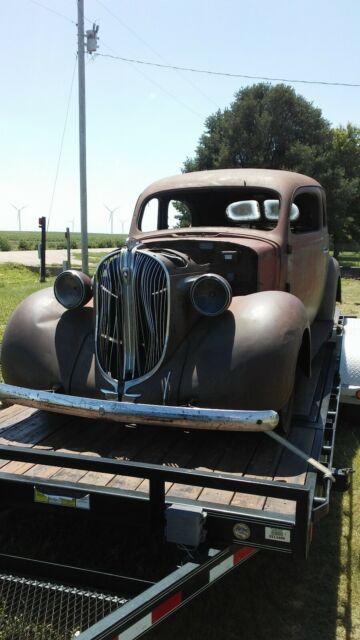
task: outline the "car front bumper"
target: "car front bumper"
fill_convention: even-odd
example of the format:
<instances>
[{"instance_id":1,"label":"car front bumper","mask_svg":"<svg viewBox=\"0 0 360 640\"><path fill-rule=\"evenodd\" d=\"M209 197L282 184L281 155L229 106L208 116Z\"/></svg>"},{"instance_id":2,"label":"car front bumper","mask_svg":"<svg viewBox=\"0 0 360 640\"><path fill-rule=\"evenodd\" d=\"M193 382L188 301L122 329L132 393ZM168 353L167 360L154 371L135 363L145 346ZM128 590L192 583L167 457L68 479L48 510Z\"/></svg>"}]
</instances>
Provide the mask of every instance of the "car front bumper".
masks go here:
<instances>
[{"instance_id":1,"label":"car front bumper","mask_svg":"<svg viewBox=\"0 0 360 640\"><path fill-rule=\"evenodd\" d=\"M217 409L188 406L173 406L157 405L94 399L36 390L5 384L0 384L0 401L13 404L18 404L42 410L72 415L86 418L154 426L165 426L186 429L201 429L235 431L271 431L277 426L279 419L278 415L275 411L269 410L258 411Z\"/></svg>"}]
</instances>

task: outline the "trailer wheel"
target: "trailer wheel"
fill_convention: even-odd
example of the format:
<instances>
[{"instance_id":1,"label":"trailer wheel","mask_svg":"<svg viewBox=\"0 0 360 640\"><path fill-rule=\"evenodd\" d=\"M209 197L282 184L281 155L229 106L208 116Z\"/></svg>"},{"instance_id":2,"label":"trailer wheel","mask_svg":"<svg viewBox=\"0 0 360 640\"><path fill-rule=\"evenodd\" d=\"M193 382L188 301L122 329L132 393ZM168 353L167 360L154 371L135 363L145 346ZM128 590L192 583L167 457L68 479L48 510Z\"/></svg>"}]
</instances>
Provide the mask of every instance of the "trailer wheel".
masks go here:
<instances>
[{"instance_id":1,"label":"trailer wheel","mask_svg":"<svg viewBox=\"0 0 360 640\"><path fill-rule=\"evenodd\" d=\"M277 428L287 435L290 430L293 413L294 403L295 389L293 388L289 399L285 406L280 410L278 411L279 417L279 423Z\"/></svg>"}]
</instances>

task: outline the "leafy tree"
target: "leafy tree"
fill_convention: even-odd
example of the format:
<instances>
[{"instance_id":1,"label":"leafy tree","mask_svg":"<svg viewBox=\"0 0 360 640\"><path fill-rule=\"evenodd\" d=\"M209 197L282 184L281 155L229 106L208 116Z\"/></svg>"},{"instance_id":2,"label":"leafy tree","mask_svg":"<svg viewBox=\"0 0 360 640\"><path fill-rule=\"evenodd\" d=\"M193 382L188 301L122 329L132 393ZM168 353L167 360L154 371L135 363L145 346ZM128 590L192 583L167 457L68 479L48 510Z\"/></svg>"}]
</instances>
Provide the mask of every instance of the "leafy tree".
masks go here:
<instances>
[{"instance_id":1,"label":"leafy tree","mask_svg":"<svg viewBox=\"0 0 360 640\"><path fill-rule=\"evenodd\" d=\"M330 232L333 237L335 252L337 256L342 245L353 240L360 242L360 130L352 125L333 129L321 114L321 110L296 93L291 87L281 84L273 86L261 83L238 91L230 107L209 116L205 124L205 131L200 138L194 157L185 159L183 171L238 167L260 167L291 170L310 175L318 180L326 188Z\"/></svg>"},{"instance_id":2,"label":"leafy tree","mask_svg":"<svg viewBox=\"0 0 360 640\"><path fill-rule=\"evenodd\" d=\"M323 148L330 133L330 124L321 116L321 111L296 93L292 88L281 84L273 86L261 83L241 90L236 94L234 102L222 112L220 110L207 118L205 125L206 129L199 142L194 158L185 160L184 169L189 171L218 168L243 167L288 168L294 161L294 145L297 152L312 154Z\"/></svg>"},{"instance_id":3,"label":"leafy tree","mask_svg":"<svg viewBox=\"0 0 360 640\"><path fill-rule=\"evenodd\" d=\"M329 216L329 229L333 239L335 256L338 257L340 251L353 242L360 243L360 129L349 123L346 127L340 127L333 130L329 147L325 155L325 167L320 179L327 193L327 200Z\"/></svg>"}]
</instances>

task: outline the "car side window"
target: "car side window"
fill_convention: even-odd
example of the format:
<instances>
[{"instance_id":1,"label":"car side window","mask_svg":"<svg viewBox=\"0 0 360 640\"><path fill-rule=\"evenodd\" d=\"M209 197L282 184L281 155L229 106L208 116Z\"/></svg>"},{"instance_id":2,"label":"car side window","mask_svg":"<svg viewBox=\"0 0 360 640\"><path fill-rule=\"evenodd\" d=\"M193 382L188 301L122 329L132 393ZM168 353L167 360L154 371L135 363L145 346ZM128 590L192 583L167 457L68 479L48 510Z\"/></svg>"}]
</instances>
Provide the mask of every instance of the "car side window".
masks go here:
<instances>
[{"instance_id":1,"label":"car side window","mask_svg":"<svg viewBox=\"0 0 360 640\"><path fill-rule=\"evenodd\" d=\"M141 218L140 227L141 231L146 232L154 231L158 229L159 209L159 202L158 198L152 198L145 204Z\"/></svg>"},{"instance_id":2,"label":"car side window","mask_svg":"<svg viewBox=\"0 0 360 640\"><path fill-rule=\"evenodd\" d=\"M168 204L167 219L167 229L174 229L190 227L192 222L191 212L189 208L185 202L177 200L170 200Z\"/></svg>"},{"instance_id":3,"label":"car side window","mask_svg":"<svg viewBox=\"0 0 360 640\"><path fill-rule=\"evenodd\" d=\"M322 212L321 199L317 193L313 192L305 192L297 195L294 199L294 204L298 209L299 213L295 220L290 218L290 226L291 232L296 234L313 232L319 230L322 224Z\"/></svg>"}]
</instances>

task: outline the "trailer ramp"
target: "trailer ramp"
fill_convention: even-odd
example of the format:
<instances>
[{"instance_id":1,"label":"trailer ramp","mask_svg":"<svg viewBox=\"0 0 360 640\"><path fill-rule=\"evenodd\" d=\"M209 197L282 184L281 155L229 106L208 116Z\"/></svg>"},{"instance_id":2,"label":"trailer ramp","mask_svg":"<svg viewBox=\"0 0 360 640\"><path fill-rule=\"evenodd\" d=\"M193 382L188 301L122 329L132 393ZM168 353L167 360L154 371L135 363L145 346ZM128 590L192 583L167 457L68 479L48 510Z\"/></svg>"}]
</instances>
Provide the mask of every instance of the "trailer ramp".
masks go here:
<instances>
[{"instance_id":1,"label":"trailer ramp","mask_svg":"<svg viewBox=\"0 0 360 640\"><path fill-rule=\"evenodd\" d=\"M70 640L102 619L125 604L127 600L121 597L59 584L6 573L0 573L0 629L7 629L7 638L26 640Z\"/></svg>"}]
</instances>

